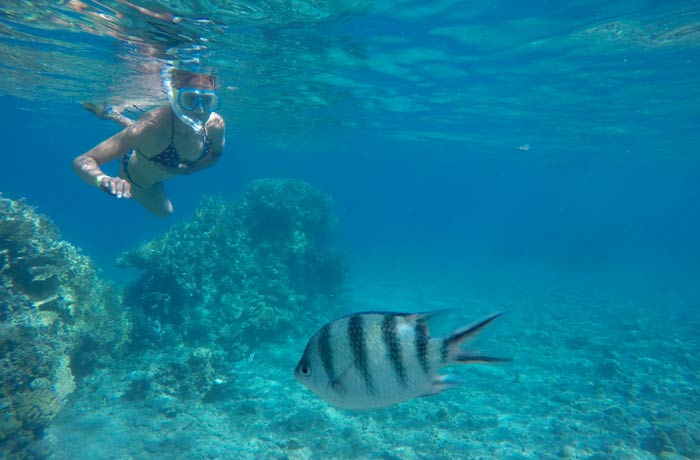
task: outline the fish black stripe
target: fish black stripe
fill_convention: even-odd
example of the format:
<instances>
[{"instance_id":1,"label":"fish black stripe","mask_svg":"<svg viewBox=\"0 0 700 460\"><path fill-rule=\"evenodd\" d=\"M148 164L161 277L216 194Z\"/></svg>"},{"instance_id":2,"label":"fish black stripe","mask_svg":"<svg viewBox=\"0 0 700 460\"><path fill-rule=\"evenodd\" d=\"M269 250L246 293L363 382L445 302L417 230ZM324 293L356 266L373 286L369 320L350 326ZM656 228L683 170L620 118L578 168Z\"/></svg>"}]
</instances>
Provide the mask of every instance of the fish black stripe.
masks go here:
<instances>
[{"instance_id":1,"label":"fish black stripe","mask_svg":"<svg viewBox=\"0 0 700 460\"><path fill-rule=\"evenodd\" d=\"M440 352L440 359L442 363L446 363L448 358L449 350L449 342L447 338L446 338L442 340Z\"/></svg>"},{"instance_id":2,"label":"fish black stripe","mask_svg":"<svg viewBox=\"0 0 700 460\"><path fill-rule=\"evenodd\" d=\"M381 328L383 341L386 347L391 365L398 382L402 387L406 387L406 374L402 359L400 344L396 329L397 316L393 315L385 315L382 321Z\"/></svg>"},{"instance_id":3,"label":"fish black stripe","mask_svg":"<svg viewBox=\"0 0 700 460\"><path fill-rule=\"evenodd\" d=\"M349 318L347 331L349 343L357 367L365 383L368 394L374 394L374 385L368 367L367 352L365 344L365 336L363 318L361 315L354 315Z\"/></svg>"},{"instance_id":4,"label":"fish black stripe","mask_svg":"<svg viewBox=\"0 0 700 460\"><path fill-rule=\"evenodd\" d=\"M330 324L326 324L320 331L318 339L318 350L324 370L328 378L328 380L331 384L335 383L336 378L333 366L333 351L330 343L331 339L330 334Z\"/></svg>"},{"instance_id":5,"label":"fish black stripe","mask_svg":"<svg viewBox=\"0 0 700 460\"><path fill-rule=\"evenodd\" d=\"M430 364L428 358L428 346L429 338L427 332L427 327L424 320L418 320L414 331L415 337L415 343L417 358L423 371L427 376L430 372Z\"/></svg>"}]
</instances>

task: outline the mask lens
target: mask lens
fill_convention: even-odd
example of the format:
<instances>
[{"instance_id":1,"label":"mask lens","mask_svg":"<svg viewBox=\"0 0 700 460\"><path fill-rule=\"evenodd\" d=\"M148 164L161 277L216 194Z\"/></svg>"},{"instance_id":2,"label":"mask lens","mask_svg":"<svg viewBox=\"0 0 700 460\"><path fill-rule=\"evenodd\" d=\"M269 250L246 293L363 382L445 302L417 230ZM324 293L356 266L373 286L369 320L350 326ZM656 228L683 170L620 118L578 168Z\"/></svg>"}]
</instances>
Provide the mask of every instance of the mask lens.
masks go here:
<instances>
[{"instance_id":1,"label":"mask lens","mask_svg":"<svg viewBox=\"0 0 700 460\"><path fill-rule=\"evenodd\" d=\"M200 95L200 99L204 108L207 110L212 111L218 108L218 96L212 92L208 92Z\"/></svg>"},{"instance_id":2,"label":"mask lens","mask_svg":"<svg viewBox=\"0 0 700 460\"><path fill-rule=\"evenodd\" d=\"M199 104L204 111L213 111L218 109L220 102L218 92L211 90L201 90L189 88L183 88L178 91L178 102L183 109L189 111L193 111Z\"/></svg>"},{"instance_id":3,"label":"mask lens","mask_svg":"<svg viewBox=\"0 0 700 460\"><path fill-rule=\"evenodd\" d=\"M179 93L179 102L182 108L186 110L193 110L196 104L197 100L197 94L193 92L189 91L182 91L182 89Z\"/></svg>"}]
</instances>

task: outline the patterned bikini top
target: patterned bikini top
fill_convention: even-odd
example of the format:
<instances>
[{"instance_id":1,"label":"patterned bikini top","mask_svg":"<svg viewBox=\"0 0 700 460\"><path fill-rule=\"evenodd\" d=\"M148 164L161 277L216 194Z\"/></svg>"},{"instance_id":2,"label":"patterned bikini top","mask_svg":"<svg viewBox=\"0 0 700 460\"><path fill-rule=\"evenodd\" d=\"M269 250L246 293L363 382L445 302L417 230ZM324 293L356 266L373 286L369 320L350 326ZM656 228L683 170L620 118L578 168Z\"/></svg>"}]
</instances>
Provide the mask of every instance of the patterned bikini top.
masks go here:
<instances>
[{"instance_id":1,"label":"patterned bikini top","mask_svg":"<svg viewBox=\"0 0 700 460\"><path fill-rule=\"evenodd\" d=\"M189 165L191 165L199 161L208 155L210 150L211 143L205 131L204 136L204 146L202 152L199 157L192 161L183 160L181 156L178 152L174 144L174 115L171 114L171 137L169 145L161 152L151 157L146 157L142 154L146 158L153 163L154 163L165 168L177 168L182 163Z\"/></svg>"}]
</instances>

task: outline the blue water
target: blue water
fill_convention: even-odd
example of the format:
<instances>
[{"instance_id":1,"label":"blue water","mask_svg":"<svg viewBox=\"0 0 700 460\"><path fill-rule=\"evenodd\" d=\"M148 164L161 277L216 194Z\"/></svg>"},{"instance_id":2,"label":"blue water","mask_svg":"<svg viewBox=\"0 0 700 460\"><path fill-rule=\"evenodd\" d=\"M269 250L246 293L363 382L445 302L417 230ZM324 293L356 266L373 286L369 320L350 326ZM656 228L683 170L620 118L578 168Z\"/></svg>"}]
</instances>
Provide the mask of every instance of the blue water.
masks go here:
<instances>
[{"instance_id":1,"label":"blue water","mask_svg":"<svg viewBox=\"0 0 700 460\"><path fill-rule=\"evenodd\" d=\"M454 395L420 400L374 417L332 412L290 378L304 339L289 343L291 359L256 360L266 371L241 371L241 376L280 375L267 383L269 404L246 419L238 414L217 425L211 411L187 416L212 418L210 432L230 436L222 426L242 426L238 442L256 442L264 431L304 443L304 432L279 430L275 390L305 401L298 416L329 441L284 451L285 458L676 458L700 458L700 403L696 329L700 322L700 155L700 7L693 1L556 2L460 1L431 2L204 2L201 9L177 3L172 11L186 21L153 20L120 2L88 3L88 10L122 13L120 37L80 27L104 23L61 6L39 2L4 7L0 15L0 66L6 76L0 84L0 130L4 144L0 191L7 198L24 198L56 223L64 236L96 261L105 277L125 285L134 275L115 268L114 261L122 253L190 218L205 193L237 199L251 180L264 177L299 177L332 197L338 222L337 244L348 257L350 273L342 313L363 309L421 310L455 306L461 322L500 308L510 312L479 345L515 358L507 367L462 370L476 381ZM221 77L227 133L225 154L215 167L165 184L176 210L170 220L157 220L133 202L114 199L81 182L70 170L70 160L118 131L115 125L81 109L80 100L160 100L157 75L139 77L152 57L144 55L142 43L166 43L177 30L201 46L201 60ZM107 450L113 440L70 432L77 415L67 413L53 434L66 442L54 458L90 458L80 445ZM142 458L172 458L143 447L143 424L119 432ZM151 11L168 11L168 1L147 3ZM661 430L674 446L658 448ZM605 357L618 371L599 370ZM429 415L430 429L412 429ZM57 25L48 12L71 20ZM234 454L224 446L219 457ZM187 58L189 47L176 49Z\"/></svg>"}]
</instances>

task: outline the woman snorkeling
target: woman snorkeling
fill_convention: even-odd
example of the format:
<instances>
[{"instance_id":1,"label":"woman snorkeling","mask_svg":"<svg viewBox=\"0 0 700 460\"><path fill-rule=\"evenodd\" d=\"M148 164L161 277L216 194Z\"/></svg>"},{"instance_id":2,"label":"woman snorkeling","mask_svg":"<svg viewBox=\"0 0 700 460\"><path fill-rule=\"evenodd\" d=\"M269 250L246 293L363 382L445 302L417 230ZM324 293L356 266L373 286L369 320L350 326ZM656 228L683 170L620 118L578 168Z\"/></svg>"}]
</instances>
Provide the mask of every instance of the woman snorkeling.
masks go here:
<instances>
[{"instance_id":1,"label":"woman snorkeling","mask_svg":"<svg viewBox=\"0 0 700 460\"><path fill-rule=\"evenodd\" d=\"M212 166L222 156L225 140L225 121L215 111L219 108L221 101L215 78L210 75L176 69L172 69L164 82L170 104L147 111L136 122L116 112L109 113L99 106L91 104L83 105L101 118L111 118L125 128L73 160L73 170L86 182L118 198L133 198L153 214L164 218L172 214L173 206L166 194L162 181L177 175L190 174ZM107 176L99 166L119 158L121 159L118 177Z\"/></svg>"}]
</instances>

